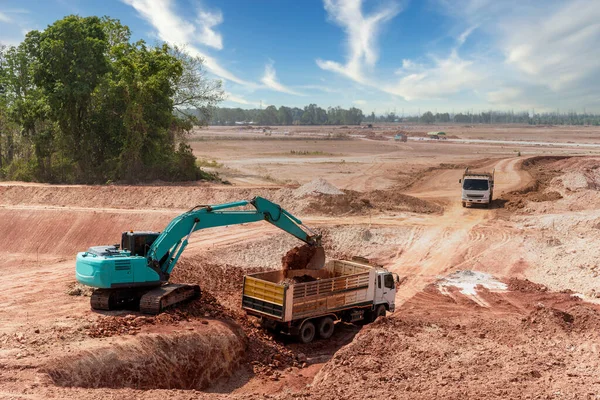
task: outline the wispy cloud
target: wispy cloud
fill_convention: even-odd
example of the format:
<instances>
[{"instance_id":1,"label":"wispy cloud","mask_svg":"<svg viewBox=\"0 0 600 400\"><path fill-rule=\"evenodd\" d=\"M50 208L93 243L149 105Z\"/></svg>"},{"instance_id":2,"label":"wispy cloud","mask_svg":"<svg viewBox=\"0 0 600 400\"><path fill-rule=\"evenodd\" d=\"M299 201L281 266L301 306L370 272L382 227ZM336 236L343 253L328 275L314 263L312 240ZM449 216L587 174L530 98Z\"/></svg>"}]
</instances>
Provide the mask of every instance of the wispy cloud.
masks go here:
<instances>
[{"instance_id":1,"label":"wispy cloud","mask_svg":"<svg viewBox=\"0 0 600 400\"><path fill-rule=\"evenodd\" d=\"M440 59L432 56L433 65L427 67L408 60L403 60L403 67L395 73L402 76L397 83L383 86L383 90L389 93L403 97L407 100L420 99L439 99L451 94L457 93L464 90L477 88L483 78L483 73L477 70L472 61L463 60L454 49L448 57Z\"/></svg>"},{"instance_id":2,"label":"wispy cloud","mask_svg":"<svg viewBox=\"0 0 600 400\"><path fill-rule=\"evenodd\" d=\"M232 93L226 92L225 95L225 100L239 104L256 106L257 105L261 103L259 102L251 101L239 95L236 95Z\"/></svg>"},{"instance_id":3,"label":"wispy cloud","mask_svg":"<svg viewBox=\"0 0 600 400\"><path fill-rule=\"evenodd\" d=\"M11 23L11 18L6 14L2 12L0 12L0 21L2 22Z\"/></svg>"},{"instance_id":4,"label":"wispy cloud","mask_svg":"<svg viewBox=\"0 0 600 400\"><path fill-rule=\"evenodd\" d=\"M335 61L329 61L318 59L317 64L320 68L338 73L360 83L366 83L367 79L364 74L365 67L373 67L378 59L378 49L376 41L382 26L400 12L400 5L395 2L389 2L370 14L365 16L362 9L363 0L324 0L324 5L330 19L336 24L343 28L347 36L347 59L345 65Z\"/></svg>"},{"instance_id":5,"label":"wispy cloud","mask_svg":"<svg viewBox=\"0 0 600 400\"><path fill-rule=\"evenodd\" d=\"M261 81L266 87L279 92L299 96L303 96L303 94L293 90L280 83L277 79L276 73L273 61L271 61L265 65L265 71Z\"/></svg>"},{"instance_id":6,"label":"wispy cloud","mask_svg":"<svg viewBox=\"0 0 600 400\"><path fill-rule=\"evenodd\" d=\"M121 0L125 3L133 7L143 19L147 21L155 28L160 39L173 45L184 47L191 55L202 57L206 68L221 78L243 85L252 86L252 83L242 79L220 65L218 61L196 47L195 44L208 45L218 48L222 48L221 36L211 29L216 25L222 22L222 16L216 19L217 14L205 13L204 18L204 24L200 24L200 29L184 18L175 13L172 0ZM214 33L208 40L201 35L206 30ZM201 16L202 19L202 11L199 11Z\"/></svg>"},{"instance_id":7,"label":"wispy cloud","mask_svg":"<svg viewBox=\"0 0 600 400\"><path fill-rule=\"evenodd\" d=\"M203 44L220 50L224 47L223 46L221 34L212 29L223 22L223 17L221 12L212 12L199 10L198 15L198 21L200 34L198 37L198 41Z\"/></svg>"}]
</instances>

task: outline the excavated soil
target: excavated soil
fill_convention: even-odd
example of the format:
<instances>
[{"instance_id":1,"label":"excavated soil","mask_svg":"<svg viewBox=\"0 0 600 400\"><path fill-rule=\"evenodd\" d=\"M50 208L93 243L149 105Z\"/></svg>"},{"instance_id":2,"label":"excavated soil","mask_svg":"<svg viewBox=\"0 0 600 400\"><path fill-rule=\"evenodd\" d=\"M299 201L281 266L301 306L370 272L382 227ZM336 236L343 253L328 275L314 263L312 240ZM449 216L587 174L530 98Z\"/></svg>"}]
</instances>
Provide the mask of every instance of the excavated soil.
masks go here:
<instances>
[{"instance_id":1,"label":"excavated soil","mask_svg":"<svg viewBox=\"0 0 600 400\"><path fill-rule=\"evenodd\" d=\"M203 326L199 332L184 333L165 335L161 334L141 336L123 343L86 351L52 361L43 369L56 385L95 388L103 387L112 388L159 389L204 389L220 378L231 376L239 365L245 354L247 343L245 336L238 326L212 321L207 325Z\"/></svg>"},{"instance_id":2,"label":"excavated soil","mask_svg":"<svg viewBox=\"0 0 600 400\"><path fill-rule=\"evenodd\" d=\"M524 290L532 284L525 282L517 285L523 290L519 292L492 293L480 287L478 295L490 303L492 307L483 307L465 298L458 301L442 294L434 287L429 288L406 303L391 317L381 318L361 331L352 343L340 350L318 373L311 387L293 396L283 395L278 398L306 397L325 399L403 398L443 399L470 398L502 399L513 398L556 398L565 395L569 398L593 398L600 388L600 381L595 377L600 364L597 352L600 318L599 307L584 303L568 294Z\"/></svg>"},{"instance_id":3,"label":"excavated soil","mask_svg":"<svg viewBox=\"0 0 600 400\"><path fill-rule=\"evenodd\" d=\"M305 269L308 264L318 251L317 247L306 244L304 245L295 247L290 250L283 256L281 261L282 269L286 270L290 270Z\"/></svg>"},{"instance_id":4,"label":"excavated soil","mask_svg":"<svg viewBox=\"0 0 600 400\"><path fill-rule=\"evenodd\" d=\"M433 202L421 199L401 193L400 190L391 189L389 190L377 190L365 193L358 192L350 190L344 190L344 195L330 196L321 196L308 202L306 209L307 213L322 214L333 216L350 215L362 215L374 212L409 212L429 214L434 213L442 213L443 207Z\"/></svg>"},{"instance_id":5,"label":"excavated soil","mask_svg":"<svg viewBox=\"0 0 600 400\"><path fill-rule=\"evenodd\" d=\"M504 207L509 210L516 210L524 208L528 202L539 202L554 201L564 198L558 191L548 189L553 179L561 174L561 171L551 167L558 161L568 159L572 157L556 156L538 156L525 159L521 164L521 168L529 173L533 178L531 182L524 188L504 194L501 199L506 201Z\"/></svg>"}]
</instances>

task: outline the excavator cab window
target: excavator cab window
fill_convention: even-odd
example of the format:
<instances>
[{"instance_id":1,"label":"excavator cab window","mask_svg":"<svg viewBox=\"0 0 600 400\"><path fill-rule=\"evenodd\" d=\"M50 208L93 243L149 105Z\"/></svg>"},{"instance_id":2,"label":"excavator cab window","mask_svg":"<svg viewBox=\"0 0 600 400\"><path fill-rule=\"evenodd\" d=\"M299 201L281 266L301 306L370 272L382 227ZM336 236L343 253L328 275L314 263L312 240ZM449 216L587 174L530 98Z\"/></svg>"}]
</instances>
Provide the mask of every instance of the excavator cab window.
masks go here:
<instances>
[{"instance_id":1,"label":"excavator cab window","mask_svg":"<svg viewBox=\"0 0 600 400\"><path fill-rule=\"evenodd\" d=\"M122 237L122 242L121 249L130 251L132 256L141 256L146 257L148 251L160 233L155 232L133 232L123 232Z\"/></svg>"}]
</instances>

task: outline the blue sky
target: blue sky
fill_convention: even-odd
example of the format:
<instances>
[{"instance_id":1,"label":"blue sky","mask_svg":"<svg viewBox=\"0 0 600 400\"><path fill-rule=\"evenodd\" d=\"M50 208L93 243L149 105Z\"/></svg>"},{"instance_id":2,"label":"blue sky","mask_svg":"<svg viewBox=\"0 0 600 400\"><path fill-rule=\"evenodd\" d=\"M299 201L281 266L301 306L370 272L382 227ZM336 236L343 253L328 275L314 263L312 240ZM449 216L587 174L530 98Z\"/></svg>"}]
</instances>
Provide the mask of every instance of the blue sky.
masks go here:
<instances>
[{"instance_id":1,"label":"blue sky","mask_svg":"<svg viewBox=\"0 0 600 400\"><path fill-rule=\"evenodd\" d=\"M268 104L298 106L314 103L324 106L358 107L366 111L415 114L426 110L456 112L471 110L553 110L600 111L600 1L594 0L312 0L92 0L0 0L0 43L17 44L28 30L41 29L68 14L111 16L130 26L135 38L153 42L162 41L185 46L190 53L202 56L211 77L223 80L228 98L222 105L247 108Z\"/></svg>"}]
</instances>

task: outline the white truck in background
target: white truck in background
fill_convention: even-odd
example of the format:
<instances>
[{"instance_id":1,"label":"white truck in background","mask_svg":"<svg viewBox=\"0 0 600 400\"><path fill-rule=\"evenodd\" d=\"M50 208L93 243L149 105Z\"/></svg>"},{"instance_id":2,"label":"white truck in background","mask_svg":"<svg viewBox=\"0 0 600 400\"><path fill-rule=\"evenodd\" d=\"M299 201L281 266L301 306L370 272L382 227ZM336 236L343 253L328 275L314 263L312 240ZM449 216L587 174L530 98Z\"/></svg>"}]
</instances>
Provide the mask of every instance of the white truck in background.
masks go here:
<instances>
[{"instance_id":1,"label":"white truck in background","mask_svg":"<svg viewBox=\"0 0 600 400\"><path fill-rule=\"evenodd\" d=\"M273 331L286 333L294 336L304 343L310 343L316 336L326 340L333 335L336 321L355 322L372 322L379 316L385 316L387 312L395 312L395 298L397 287L400 283L398 276L380 267L361 262L341 260L329 260L323 269L276 270L245 275L243 284L242 307L248 314L261 318L262 326Z\"/></svg>"},{"instance_id":2,"label":"white truck in background","mask_svg":"<svg viewBox=\"0 0 600 400\"><path fill-rule=\"evenodd\" d=\"M491 205L493 199L494 179L495 171L490 172L471 172L467 166L462 178L458 180L462 187L462 206L467 208L467 205L478 204L482 204L488 207Z\"/></svg>"}]
</instances>

